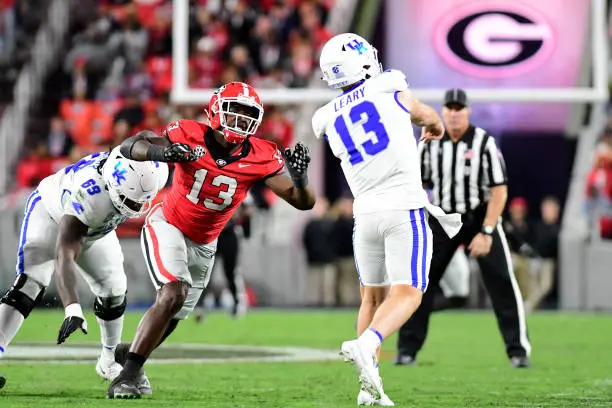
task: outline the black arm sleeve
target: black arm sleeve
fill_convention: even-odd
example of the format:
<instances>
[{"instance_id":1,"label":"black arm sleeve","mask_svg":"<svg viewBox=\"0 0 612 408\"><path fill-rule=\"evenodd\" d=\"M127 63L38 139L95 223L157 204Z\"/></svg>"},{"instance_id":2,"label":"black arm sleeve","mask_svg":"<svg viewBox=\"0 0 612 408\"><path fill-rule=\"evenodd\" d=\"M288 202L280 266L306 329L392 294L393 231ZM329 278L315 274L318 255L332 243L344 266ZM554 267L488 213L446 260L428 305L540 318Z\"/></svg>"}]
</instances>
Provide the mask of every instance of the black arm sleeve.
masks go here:
<instances>
[{"instance_id":1,"label":"black arm sleeve","mask_svg":"<svg viewBox=\"0 0 612 408\"><path fill-rule=\"evenodd\" d=\"M143 161L147 160L156 161L166 161L164 157L164 151L166 146L153 143L147 139L151 137L158 139L159 138L154 132L147 130L140 132L133 136L123 141L120 147L121 154L125 157L132 160Z\"/></svg>"},{"instance_id":2,"label":"black arm sleeve","mask_svg":"<svg viewBox=\"0 0 612 408\"><path fill-rule=\"evenodd\" d=\"M133 160L132 153L135 144L140 141L144 141L144 137L142 135L138 134L136 135L128 138L123 141L120 146L120 151L121 155L128 159L129 159Z\"/></svg>"}]
</instances>

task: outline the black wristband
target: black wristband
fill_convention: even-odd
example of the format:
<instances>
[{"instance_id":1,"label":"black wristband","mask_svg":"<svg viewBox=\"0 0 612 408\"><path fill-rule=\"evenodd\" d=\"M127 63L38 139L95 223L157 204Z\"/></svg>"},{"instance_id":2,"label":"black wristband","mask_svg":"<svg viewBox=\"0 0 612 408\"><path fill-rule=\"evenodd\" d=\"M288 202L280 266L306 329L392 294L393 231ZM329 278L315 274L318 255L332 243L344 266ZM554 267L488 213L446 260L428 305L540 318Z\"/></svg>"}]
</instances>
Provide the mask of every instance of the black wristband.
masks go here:
<instances>
[{"instance_id":1,"label":"black wristband","mask_svg":"<svg viewBox=\"0 0 612 408\"><path fill-rule=\"evenodd\" d=\"M165 148L166 147L152 144L148 147L147 151L147 155L146 153L147 160L165 162L166 160L164 154Z\"/></svg>"},{"instance_id":2,"label":"black wristband","mask_svg":"<svg viewBox=\"0 0 612 408\"><path fill-rule=\"evenodd\" d=\"M307 186L308 182L308 178L306 174L303 175L298 177L292 178L293 183L296 188L303 189Z\"/></svg>"},{"instance_id":3,"label":"black wristband","mask_svg":"<svg viewBox=\"0 0 612 408\"><path fill-rule=\"evenodd\" d=\"M495 228L490 226L483 226L480 232L486 235L491 236L492 236L495 230Z\"/></svg>"}]
</instances>

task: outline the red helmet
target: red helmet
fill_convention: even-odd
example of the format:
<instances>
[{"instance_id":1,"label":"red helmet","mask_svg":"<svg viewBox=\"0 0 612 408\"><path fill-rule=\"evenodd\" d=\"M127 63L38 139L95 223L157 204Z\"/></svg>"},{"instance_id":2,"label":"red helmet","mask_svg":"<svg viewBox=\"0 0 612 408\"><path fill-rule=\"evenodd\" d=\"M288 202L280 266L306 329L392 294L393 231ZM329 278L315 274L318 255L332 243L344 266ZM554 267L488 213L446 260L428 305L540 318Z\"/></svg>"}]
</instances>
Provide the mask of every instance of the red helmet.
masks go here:
<instances>
[{"instance_id":1,"label":"red helmet","mask_svg":"<svg viewBox=\"0 0 612 408\"><path fill-rule=\"evenodd\" d=\"M260 99L254 88L247 84L240 82L231 82L221 87L212 95L209 105L209 116L212 128L219 131L222 127L222 132L226 140L230 143L241 143L249 136L255 134L262 121L264 110Z\"/></svg>"}]
</instances>

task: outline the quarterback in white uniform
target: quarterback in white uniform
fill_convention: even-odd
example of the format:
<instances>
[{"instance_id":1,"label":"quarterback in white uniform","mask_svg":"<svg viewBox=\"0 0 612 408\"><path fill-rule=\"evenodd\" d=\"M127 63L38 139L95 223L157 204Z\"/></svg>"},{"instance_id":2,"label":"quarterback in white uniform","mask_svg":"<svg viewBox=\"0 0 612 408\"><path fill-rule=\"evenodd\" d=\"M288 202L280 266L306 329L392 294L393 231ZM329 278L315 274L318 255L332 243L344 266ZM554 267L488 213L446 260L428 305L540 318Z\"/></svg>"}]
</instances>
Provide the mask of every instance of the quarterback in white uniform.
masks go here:
<instances>
[{"instance_id":1,"label":"quarterback in white uniform","mask_svg":"<svg viewBox=\"0 0 612 408\"><path fill-rule=\"evenodd\" d=\"M87 334L87 324L76 294L76 264L82 268L84 278L95 295L94 311L100 327L103 348L95 369L100 376L111 380L119 374L121 367L114 361L114 348L120 343L126 300L126 278L123 266L123 254L114 229L129 217L138 217L143 215L168 178L168 168L165 163L132 161L122 157L117 148L110 153L92 154L44 179L27 200L18 244L17 277L12 287L0 300L0 357L34 307L41 299L55 271L58 291L65 307L65 318L58 336L58 344L63 343L71 333L79 329Z\"/></svg>"},{"instance_id":2,"label":"quarterback in white uniform","mask_svg":"<svg viewBox=\"0 0 612 408\"><path fill-rule=\"evenodd\" d=\"M429 205L427 195L422 186L416 140L413 134L411 122L424 128L421 140L440 139L444 133L442 122L435 110L417 100L410 92L404 74L395 70L382 71L375 48L357 34L339 34L328 41L322 50L320 64L324 79L332 89L341 89L343 93L317 111L311 119L315 136L325 138L335 156L340 160L343 171L354 196L354 254L360 281L362 301L358 321L358 339L344 342L341 353L347 361L354 363L360 375L361 388L358 398L358 405L394 405L383 390L376 357L381 342L397 330L416 310L427 287L432 248L432 238L427 218L430 211L441 218L451 234L456 233L461 224L457 216L450 219L438 209Z\"/></svg>"}]
</instances>

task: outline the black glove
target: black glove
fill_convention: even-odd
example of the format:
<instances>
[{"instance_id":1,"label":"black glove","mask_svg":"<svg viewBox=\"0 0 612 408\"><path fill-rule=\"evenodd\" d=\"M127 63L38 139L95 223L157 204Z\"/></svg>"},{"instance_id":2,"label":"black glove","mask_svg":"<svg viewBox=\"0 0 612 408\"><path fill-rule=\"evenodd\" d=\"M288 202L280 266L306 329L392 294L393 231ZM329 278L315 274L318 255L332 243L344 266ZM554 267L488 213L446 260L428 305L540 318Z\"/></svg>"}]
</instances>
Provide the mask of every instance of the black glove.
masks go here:
<instances>
[{"instance_id":1,"label":"black glove","mask_svg":"<svg viewBox=\"0 0 612 408\"><path fill-rule=\"evenodd\" d=\"M519 251L520 254L530 258L538 258L539 254L528 244L525 243L520 246Z\"/></svg>"},{"instance_id":2,"label":"black glove","mask_svg":"<svg viewBox=\"0 0 612 408\"><path fill-rule=\"evenodd\" d=\"M310 158L308 148L299 141L295 146L293 150L289 149L285 149L283 155L290 175L295 186L299 188L303 188L308 184L307 171L311 159Z\"/></svg>"},{"instance_id":3,"label":"black glove","mask_svg":"<svg viewBox=\"0 0 612 408\"><path fill-rule=\"evenodd\" d=\"M202 154L196 154L187 144L179 143L174 143L166 147L154 145L149 146L147 154L147 158L152 161L171 162L189 162L198 160Z\"/></svg>"},{"instance_id":4,"label":"black glove","mask_svg":"<svg viewBox=\"0 0 612 408\"><path fill-rule=\"evenodd\" d=\"M87 326L86 321L82 318L75 316L70 316L65 318L60 329L58 336L57 344L61 344L74 332L80 328L84 334L87 334Z\"/></svg>"},{"instance_id":5,"label":"black glove","mask_svg":"<svg viewBox=\"0 0 612 408\"><path fill-rule=\"evenodd\" d=\"M65 318L60 329L58 336L57 344L61 344L74 332L80 328L84 334L87 334L87 323L84 316L82 312L81 306L77 303L73 303L65 308Z\"/></svg>"}]
</instances>

